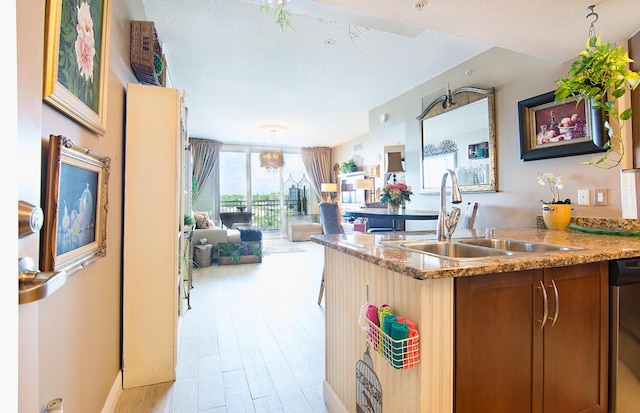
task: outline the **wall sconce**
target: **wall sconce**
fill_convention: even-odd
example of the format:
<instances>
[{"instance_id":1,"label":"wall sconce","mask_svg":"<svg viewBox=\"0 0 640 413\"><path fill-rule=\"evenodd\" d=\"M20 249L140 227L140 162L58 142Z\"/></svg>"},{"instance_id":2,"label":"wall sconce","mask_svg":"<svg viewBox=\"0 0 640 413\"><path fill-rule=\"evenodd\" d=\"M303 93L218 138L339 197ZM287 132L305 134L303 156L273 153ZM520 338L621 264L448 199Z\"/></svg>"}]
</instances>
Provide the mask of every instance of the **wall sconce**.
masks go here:
<instances>
[{"instance_id":1,"label":"wall sconce","mask_svg":"<svg viewBox=\"0 0 640 413\"><path fill-rule=\"evenodd\" d=\"M393 173L393 182L396 183L396 172L404 172L402 164L401 152L388 152L388 158L387 173Z\"/></svg>"},{"instance_id":2,"label":"wall sconce","mask_svg":"<svg viewBox=\"0 0 640 413\"><path fill-rule=\"evenodd\" d=\"M327 202L333 202L331 195L331 193L333 193L337 192L337 184L335 183L321 183L321 192L326 193L328 194L327 198Z\"/></svg>"}]
</instances>

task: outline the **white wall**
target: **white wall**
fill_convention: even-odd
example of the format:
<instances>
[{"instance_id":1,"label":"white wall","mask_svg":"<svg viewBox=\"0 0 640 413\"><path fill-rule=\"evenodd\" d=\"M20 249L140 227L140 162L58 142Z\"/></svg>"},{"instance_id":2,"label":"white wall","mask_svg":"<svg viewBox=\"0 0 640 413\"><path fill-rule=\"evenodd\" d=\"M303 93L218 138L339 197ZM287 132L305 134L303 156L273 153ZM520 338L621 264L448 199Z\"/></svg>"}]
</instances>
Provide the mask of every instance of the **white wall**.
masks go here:
<instances>
[{"instance_id":1,"label":"white wall","mask_svg":"<svg viewBox=\"0 0 640 413\"><path fill-rule=\"evenodd\" d=\"M447 82L452 90L464 86L495 88L497 147L497 193L463 193L463 202L476 201L480 204L475 227L535 227L537 215L541 214L539 199L548 199L551 195L549 189L537 183L537 173L551 172L564 178L565 186L561 191L561 197L573 199L573 215L583 217L608 217L617 218L621 217L619 174L619 168L609 171L582 165L581 162L591 159L591 154L525 162L520 159L520 144L517 105L519 101L551 91L555 89L555 79L565 76L570 62L559 64L498 48L492 49L370 111L370 134L332 149L332 157L336 163L354 155L353 145L358 142L375 153L385 140L394 140L405 145L406 169L406 181L416 194L408 207L412 209L435 210L439 209L439 197L432 195L419 195L420 188L421 136L420 123L415 119L423 110L423 96L444 94ZM577 189L590 189L608 188L609 206L577 206ZM406 225L408 229L433 228L431 224L413 221ZM382 113L388 113L388 122L380 123L379 118ZM466 70L471 70L471 76L464 75Z\"/></svg>"}]
</instances>

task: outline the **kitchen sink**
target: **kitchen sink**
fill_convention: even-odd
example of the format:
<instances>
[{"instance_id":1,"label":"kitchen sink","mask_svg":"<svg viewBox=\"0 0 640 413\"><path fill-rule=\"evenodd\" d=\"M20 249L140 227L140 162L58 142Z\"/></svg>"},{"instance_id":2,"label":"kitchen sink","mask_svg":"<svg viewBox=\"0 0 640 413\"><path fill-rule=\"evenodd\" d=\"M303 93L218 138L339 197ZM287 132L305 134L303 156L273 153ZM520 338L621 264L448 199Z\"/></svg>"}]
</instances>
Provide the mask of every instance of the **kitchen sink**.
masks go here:
<instances>
[{"instance_id":1,"label":"kitchen sink","mask_svg":"<svg viewBox=\"0 0 640 413\"><path fill-rule=\"evenodd\" d=\"M396 247L398 248L411 250L417 252L454 260L474 260L495 257L502 257L514 255L515 252L490 248L457 242L441 241L402 241L394 240L392 241L380 241L383 245Z\"/></svg>"},{"instance_id":2,"label":"kitchen sink","mask_svg":"<svg viewBox=\"0 0 640 413\"><path fill-rule=\"evenodd\" d=\"M578 250L581 248L511 239L487 239L474 238L470 239L460 239L449 241L426 240L418 241L394 240L380 241L384 245L404 249L448 259L461 261L468 260L503 258L516 255L531 253L545 254L550 253L574 250Z\"/></svg>"},{"instance_id":3,"label":"kitchen sink","mask_svg":"<svg viewBox=\"0 0 640 413\"><path fill-rule=\"evenodd\" d=\"M457 242L468 245L479 246L514 252L531 253L540 253L557 252L575 250L579 249L579 248L550 244L527 241L511 239L503 239L493 238L491 239L466 239L457 241Z\"/></svg>"}]
</instances>

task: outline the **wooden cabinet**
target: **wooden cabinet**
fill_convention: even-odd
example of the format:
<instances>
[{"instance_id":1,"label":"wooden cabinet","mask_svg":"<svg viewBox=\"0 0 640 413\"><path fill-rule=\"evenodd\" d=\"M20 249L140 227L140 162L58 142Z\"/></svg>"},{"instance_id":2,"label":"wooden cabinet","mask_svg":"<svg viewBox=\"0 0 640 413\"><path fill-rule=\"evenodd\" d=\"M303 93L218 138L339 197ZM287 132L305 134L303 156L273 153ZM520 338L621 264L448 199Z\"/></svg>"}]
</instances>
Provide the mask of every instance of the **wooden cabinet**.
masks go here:
<instances>
[{"instance_id":1,"label":"wooden cabinet","mask_svg":"<svg viewBox=\"0 0 640 413\"><path fill-rule=\"evenodd\" d=\"M184 104L180 92L175 89L129 83L126 95L126 131L124 153L123 294L123 387L128 388L175 380L181 280L179 269L180 246L183 226L184 181L181 176L185 137Z\"/></svg>"},{"instance_id":2,"label":"wooden cabinet","mask_svg":"<svg viewBox=\"0 0 640 413\"><path fill-rule=\"evenodd\" d=\"M481 276L455 278L455 413L475 412L510 413L515 412L550 413L607 412L608 296L608 276L606 262Z\"/></svg>"}]
</instances>

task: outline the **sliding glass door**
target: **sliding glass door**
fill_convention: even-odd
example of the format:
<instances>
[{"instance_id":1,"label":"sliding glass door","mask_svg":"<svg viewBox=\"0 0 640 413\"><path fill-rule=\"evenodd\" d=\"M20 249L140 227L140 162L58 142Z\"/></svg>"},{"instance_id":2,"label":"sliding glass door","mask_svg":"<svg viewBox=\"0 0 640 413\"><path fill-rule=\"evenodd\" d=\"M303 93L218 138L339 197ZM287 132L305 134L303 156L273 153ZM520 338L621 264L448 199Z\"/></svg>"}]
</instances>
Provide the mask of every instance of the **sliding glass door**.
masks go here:
<instances>
[{"instance_id":1,"label":"sliding glass door","mask_svg":"<svg viewBox=\"0 0 640 413\"><path fill-rule=\"evenodd\" d=\"M230 148L226 146L221 151L218 166L219 193L213 198L219 200L219 208L211 208L220 212L247 211L253 213L253 223L264 231L279 232L284 235L289 220L312 214L313 210L312 206L317 203L317 196L313 193L299 150L289 149L283 151L284 166L276 169L268 169L260 166L260 154L265 148L235 146Z\"/></svg>"}]
</instances>

